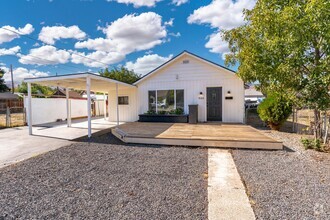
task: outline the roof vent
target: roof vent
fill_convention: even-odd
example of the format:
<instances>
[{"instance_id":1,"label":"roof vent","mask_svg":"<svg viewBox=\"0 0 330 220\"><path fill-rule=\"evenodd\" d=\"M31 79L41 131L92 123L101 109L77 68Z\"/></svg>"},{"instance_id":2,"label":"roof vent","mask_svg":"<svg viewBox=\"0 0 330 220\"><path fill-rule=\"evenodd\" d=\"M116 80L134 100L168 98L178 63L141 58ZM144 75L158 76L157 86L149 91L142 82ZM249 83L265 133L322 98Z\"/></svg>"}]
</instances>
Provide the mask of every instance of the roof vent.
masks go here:
<instances>
[{"instance_id":1,"label":"roof vent","mask_svg":"<svg viewBox=\"0 0 330 220\"><path fill-rule=\"evenodd\" d=\"M183 64L188 64L189 62L189 60L183 60Z\"/></svg>"}]
</instances>

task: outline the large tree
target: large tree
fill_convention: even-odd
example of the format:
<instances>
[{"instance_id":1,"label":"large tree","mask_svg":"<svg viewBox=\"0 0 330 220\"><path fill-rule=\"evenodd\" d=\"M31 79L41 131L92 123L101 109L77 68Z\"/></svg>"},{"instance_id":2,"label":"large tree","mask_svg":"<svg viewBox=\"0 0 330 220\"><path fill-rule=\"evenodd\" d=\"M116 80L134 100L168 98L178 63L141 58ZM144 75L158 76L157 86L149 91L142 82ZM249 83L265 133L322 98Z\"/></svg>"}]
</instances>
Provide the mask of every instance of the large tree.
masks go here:
<instances>
[{"instance_id":1,"label":"large tree","mask_svg":"<svg viewBox=\"0 0 330 220\"><path fill-rule=\"evenodd\" d=\"M5 73L5 72L4 70L0 68L0 92L5 92L9 91L9 89L5 83L3 77Z\"/></svg>"},{"instance_id":2,"label":"large tree","mask_svg":"<svg viewBox=\"0 0 330 220\"><path fill-rule=\"evenodd\" d=\"M36 84L31 84L31 93L34 94L40 94L48 96L52 95L54 92L55 91L51 88L47 86L44 86ZM27 83L26 82L22 82L18 87L18 92L23 93L28 93Z\"/></svg>"},{"instance_id":3,"label":"large tree","mask_svg":"<svg viewBox=\"0 0 330 220\"><path fill-rule=\"evenodd\" d=\"M106 77L123 82L130 84L134 83L136 81L141 78L141 75L136 74L135 72L126 68L122 66L123 67L117 68L115 68L110 70L107 68L104 70L99 71L100 75Z\"/></svg>"},{"instance_id":4,"label":"large tree","mask_svg":"<svg viewBox=\"0 0 330 220\"><path fill-rule=\"evenodd\" d=\"M330 47L330 0L297 0L293 1L287 0L258 0L254 9L245 11L246 25L227 31L222 32L223 38L229 42L230 52L226 57L226 63L231 65L239 63L238 74L245 82L253 82L258 81L262 90L265 92L276 89L284 93L293 94L298 103L314 109L314 133L316 138L321 138L320 111L329 108L330 100L329 92L330 80L330 59L329 55Z\"/></svg>"}]
</instances>

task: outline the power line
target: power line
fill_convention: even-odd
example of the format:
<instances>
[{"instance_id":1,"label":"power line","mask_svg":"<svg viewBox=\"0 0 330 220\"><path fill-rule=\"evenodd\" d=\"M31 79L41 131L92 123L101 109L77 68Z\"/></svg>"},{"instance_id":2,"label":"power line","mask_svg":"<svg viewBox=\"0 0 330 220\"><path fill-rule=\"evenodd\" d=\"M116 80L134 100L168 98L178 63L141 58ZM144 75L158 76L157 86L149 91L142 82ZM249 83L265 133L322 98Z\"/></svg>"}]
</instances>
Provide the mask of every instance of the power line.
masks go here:
<instances>
[{"instance_id":1,"label":"power line","mask_svg":"<svg viewBox=\"0 0 330 220\"><path fill-rule=\"evenodd\" d=\"M19 53L20 54L24 56L27 56L32 57L37 59L42 60L49 62L48 65L52 64L54 61L36 56L29 54L27 54ZM7 49L7 50L12 52L15 54L10 54L0 53L0 54L5 55L9 55L19 57L21 59L26 60L30 60L26 58L18 55L18 53L18 52L14 51L11 49ZM66 64L62 64L60 65L64 65L64 66L76 69L80 69L79 70L81 69L78 67ZM71 69L70 71L72 71Z\"/></svg>"},{"instance_id":2,"label":"power line","mask_svg":"<svg viewBox=\"0 0 330 220\"><path fill-rule=\"evenodd\" d=\"M37 42L40 42L46 45L55 47L56 48L62 50L67 50L64 48L58 47L54 45L52 45L45 43L40 40L34 38L27 35L25 35L16 31L12 30L2 27L0 27L0 28L14 33L26 38L33 40ZM96 62L103 64L107 66L111 66L111 65L97 60L89 57L87 57L73 51L71 51L71 53L76 55L93 61Z\"/></svg>"},{"instance_id":3,"label":"power line","mask_svg":"<svg viewBox=\"0 0 330 220\"><path fill-rule=\"evenodd\" d=\"M21 59L28 60L26 58L17 56L16 54L10 54L0 53L0 55L4 55L18 57ZM56 68L61 69L72 72L72 69L67 69L62 67L58 67ZM41 58L40 58L38 59L43 59ZM68 67L70 67L69 65ZM77 66L76 68L78 68Z\"/></svg>"}]
</instances>

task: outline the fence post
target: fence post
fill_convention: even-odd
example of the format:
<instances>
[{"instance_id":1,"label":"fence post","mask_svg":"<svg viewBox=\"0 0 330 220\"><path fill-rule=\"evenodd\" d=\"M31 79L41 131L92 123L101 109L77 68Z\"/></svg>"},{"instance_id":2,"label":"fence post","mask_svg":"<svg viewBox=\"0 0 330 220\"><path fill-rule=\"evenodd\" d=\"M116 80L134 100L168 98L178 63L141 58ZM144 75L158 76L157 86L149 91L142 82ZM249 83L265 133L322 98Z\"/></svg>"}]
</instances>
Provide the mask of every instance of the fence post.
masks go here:
<instances>
[{"instance_id":1,"label":"fence post","mask_svg":"<svg viewBox=\"0 0 330 220\"><path fill-rule=\"evenodd\" d=\"M10 127L10 120L11 122L10 117L10 109L7 105L6 112L6 127Z\"/></svg>"}]
</instances>

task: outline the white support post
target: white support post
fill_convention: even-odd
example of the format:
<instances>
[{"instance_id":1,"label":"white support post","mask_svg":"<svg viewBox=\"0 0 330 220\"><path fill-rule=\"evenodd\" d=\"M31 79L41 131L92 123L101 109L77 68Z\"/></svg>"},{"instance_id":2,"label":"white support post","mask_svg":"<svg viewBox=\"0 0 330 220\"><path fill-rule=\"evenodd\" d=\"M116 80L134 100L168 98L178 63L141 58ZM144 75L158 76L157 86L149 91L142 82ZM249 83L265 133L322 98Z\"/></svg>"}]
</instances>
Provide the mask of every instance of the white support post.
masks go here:
<instances>
[{"instance_id":1,"label":"white support post","mask_svg":"<svg viewBox=\"0 0 330 220\"><path fill-rule=\"evenodd\" d=\"M91 84L91 80L89 76L87 76L86 80L86 84L87 100L87 105L88 121L88 138L92 137L91 136L91 99L90 92Z\"/></svg>"},{"instance_id":2,"label":"white support post","mask_svg":"<svg viewBox=\"0 0 330 220\"><path fill-rule=\"evenodd\" d=\"M28 89L28 123L29 131L29 135L32 135L33 134L32 129L32 100L31 87L31 83L27 83Z\"/></svg>"},{"instance_id":3,"label":"white support post","mask_svg":"<svg viewBox=\"0 0 330 220\"><path fill-rule=\"evenodd\" d=\"M69 88L66 88L66 103L67 119L67 127L71 127L71 109L69 97Z\"/></svg>"},{"instance_id":4,"label":"white support post","mask_svg":"<svg viewBox=\"0 0 330 220\"><path fill-rule=\"evenodd\" d=\"M104 120L106 120L107 113L106 102L106 95L107 94L103 93L103 97L104 101L103 103L104 107L103 105L104 116Z\"/></svg>"},{"instance_id":5,"label":"white support post","mask_svg":"<svg viewBox=\"0 0 330 220\"><path fill-rule=\"evenodd\" d=\"M117 114L117 125L119 125L119 114L118 99L118 83L116 83L116 106L117 112L116 110Z\"/></svg>"}]
</instances>

